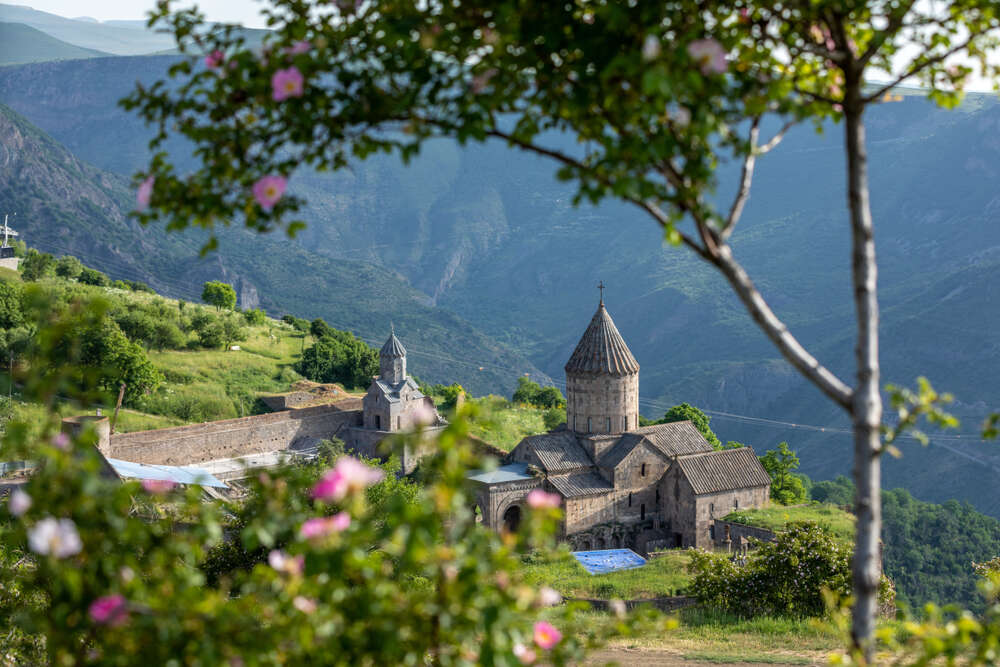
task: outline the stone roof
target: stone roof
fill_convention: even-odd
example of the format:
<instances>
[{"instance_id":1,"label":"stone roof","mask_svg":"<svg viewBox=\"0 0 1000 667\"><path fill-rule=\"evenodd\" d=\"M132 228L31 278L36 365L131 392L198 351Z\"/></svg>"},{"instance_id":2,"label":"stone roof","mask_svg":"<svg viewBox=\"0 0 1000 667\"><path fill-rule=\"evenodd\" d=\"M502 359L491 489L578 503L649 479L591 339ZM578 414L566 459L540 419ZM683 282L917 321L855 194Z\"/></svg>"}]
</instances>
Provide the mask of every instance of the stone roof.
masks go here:
<instances>
[{"instance_id":1,"label":"stone roof","mask_svg":"<svg viewBox=\"0 0 1000 667\"><path fill-rule=\"evenodd\" d=\"M736 449L717 451L680 457L677 461L681 472L692 486L695 494L699 495L724 491L751 488L769 485L772 481L751 448L744 447Z\"/></svg>"},{"instance_id":2,"label":"stone roof","mask_svg":"<svg viewBox=\"0 0 1000 667\"><path fill-rule=\"evenodd\" d=\"M407 377L404 381L394 385L379 378L374 379L374 384L390 403L401 401L400 394L401 390L407 385L412 390L410 400L425 398L417 384L412 378Z\"/></svg>"},{"instance_id":3,"label":"stone roof","mask_svg":"<svg viewBox=\"0 0 1000 667\"><path fill-rule=\"evenodd\" d=\"M638 373L639 365L621 336L602 301L564 369L568 373L596 373L620 376Z\"/></svg>"},{"instance_id":4,"label":"stone roof","mask_svg":"<svg viewBox=\"0 0 1000 667\"><path fill-rule=\"evenodd\" d=\"M614 468L643 442L670 458L685 455L713 451L712 447L689 420L642 427L623 434L617 443L605 452L600 461L600 466L604 468Z\"/></svg>"},{"instance_id":5,"label":"stone roof","mask_svg":"<svg viewBox=\"0 0 1000 667\"><path fill-rule=\"evenodd\" d=\"M592 467L593 463L577 442L575 435L571 431L561 430L524 438L514 451L524 448L524 452L530 452L537 461L539 466L547 472L566 472L579 469Z\"/></svg>"},{"instance_id":6,"label":"stone roof","mask_svg":"<svg viewBox=\"0 0 1000 667\"><path fill-rule=\"evenodd\" d=\"M565 475L548 476L548 480L564 498L571 498L603 495L613 491L613 487L603 478L593 472L582 472Z\"/></svg>"},{"instance_id":7,"label":"stone roof","mask_svg":"<svg viewBox=\"0 0 1000 667\"><path fill-rule=\"evenodd\" d=\"M406 356L406 351L399 340L392 332L390 336L380 350L380 356L393 358Z\"/></svg>"}]
</instances>

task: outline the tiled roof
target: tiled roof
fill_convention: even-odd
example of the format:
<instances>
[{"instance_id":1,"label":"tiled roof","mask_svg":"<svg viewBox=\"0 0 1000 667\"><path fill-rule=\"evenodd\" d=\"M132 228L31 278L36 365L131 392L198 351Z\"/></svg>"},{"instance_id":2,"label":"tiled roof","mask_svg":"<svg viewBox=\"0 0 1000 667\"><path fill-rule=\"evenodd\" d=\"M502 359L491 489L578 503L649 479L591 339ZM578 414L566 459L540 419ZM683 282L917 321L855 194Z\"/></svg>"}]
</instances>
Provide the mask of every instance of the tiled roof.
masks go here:
<instances>
[{"instance_id":1,"label":"tiled roof","mask_svg":"<svg viewBox=\"0 0 1000 667\"><path fill-rule=\"evenodd\" d=\"M566 472L581 468L591 467L593 464L588 455L579 445L574 434L569 431L563 430L528 437L522 440L517 449L524 448L523 452L530 452L546 472Z\"/></svg>"},{"instance_id":2,"label":"tiled roof","mask_svg":"<svg viewBox=\"0 0 1000 667\"><path fill-rule=\"evenodd\" d=\"M643 441L661 452L666 456L672 458L677 456L712 451L712 447L689 420L643 427L623 434L617 443L605 452L600 461L600 466L606 468L614 468Z\"/></svg>"},{"instance_id":3,"label":"tiled roof","mask_svg":"<svg viewBox=\"0 0 1000 667\"><path fill-rule=\"evenodd\" d=\"M564 368L567 373L599 373L619 376L638 373L639 365L621 336L602 302Z\"/></svg>"},{"instance_id":4,"label":"tiled roof","mask_svg":"<svg viewBox=\"0 0 1000 667\"><path fill-rule=\"evenodd\" d=\"M394 385L378 378L374 379L375 384L388 401L392 403L400 401L400 392L404 386L409 386L411 392L409 400L414 400L424 398L424 397L417 384L412 378L407 377L404 381Z\"/></svg>"},{"instance_id":5,"label":"tiled roof","mask_svg":"<svg viewBox=\"0 0 1000 667\"><path fill-rule=\"evenodd\" d=\"M380 350L380 356L385 357L402 357L406 356L406 351L397 337L392 333Z\"/></svg>"},{"instance_id":6,"label":"tiled roof","mask_svg":"<svg viewBox=\"0 0 1000 667\"><path fill-rule=\"evenodd\" d=\"M695 494L704 494L732 490L758 487L771 484L771 479L750 447L725 450L680 457L677 461L681 472L693 487Z\"/></svg>"},{"instance_id":7,"label":"tiled roof","mask_svg":"<svg viewBox=\"0 0 1000 667\"><path fill-rule=\"evenodd\" d=\"M564 475L548 476L548 480L560 494L567 498L583 497L601 495L611 492L613 488L609 483L597 474L592 472L583 472Z\"/></svg>"}]
</instances>

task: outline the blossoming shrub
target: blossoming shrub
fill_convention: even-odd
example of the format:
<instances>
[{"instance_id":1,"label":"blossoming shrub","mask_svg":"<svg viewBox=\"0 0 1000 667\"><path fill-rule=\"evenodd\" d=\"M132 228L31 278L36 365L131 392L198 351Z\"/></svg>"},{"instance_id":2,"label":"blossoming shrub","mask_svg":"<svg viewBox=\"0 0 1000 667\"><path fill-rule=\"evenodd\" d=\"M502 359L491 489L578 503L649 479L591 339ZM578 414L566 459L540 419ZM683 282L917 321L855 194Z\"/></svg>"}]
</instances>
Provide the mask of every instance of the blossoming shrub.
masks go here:
<instances>
[{"instance_id":1,"label":"blossoming shrub","mask_svg":"<svg viewBox=\"0 0 1000 667\"><path fill-rule=\"evenodd\" d=\"M290 466L253 476L248 501L228 506L205 498L200 489L110 479L90 431L73 440L61 434L53 402L59 396L87 396L76 369L51 364L20 379L26 397L50 405L49 418L39 425L9 421L0 451L0 460L32 460L37 466L27 483L0 505L0 625L3 629L3 661L8 664L107 664L273 665L522 664L536 660L560 665L582 658L585 648L603 639L576 619L573 605L542 611L554 596L525 585L516 568L522 554L551 546L560 509L545 501L527 512L519 534L502 536L477 526L465 480L469 467L481 465L465 446L469 427L462 411L438 437L438 453L422 462L424 485L396 478L393 463L379 468L347 456L315 466ZM54 314L35 334L33 363L63 348L62 364L77 364L71 324L84 315L85 306ZM627 632L635 619L619 623L614 631Z\"/></svg>"},{"instance_id":2,"label":"blossoming shrub","mask_svg":"<svg viewBox=\"0 0 1000 667\"><path fill-rule=\"evenodd\" d=\"M701 551L692 551L689 568L693 576L688 592L703 604L745 616L764 615L819 616L826 612L824 590L842 598L849 596L851 589L851 545L837 539L825 528L811 522L791 523L787 530L778 534L775 542L763 542L750 552L745 565L740 565L728 556ZM880 595L886 603L891 596L889 583L884 577Z\"/></svg>"}]
</instances>

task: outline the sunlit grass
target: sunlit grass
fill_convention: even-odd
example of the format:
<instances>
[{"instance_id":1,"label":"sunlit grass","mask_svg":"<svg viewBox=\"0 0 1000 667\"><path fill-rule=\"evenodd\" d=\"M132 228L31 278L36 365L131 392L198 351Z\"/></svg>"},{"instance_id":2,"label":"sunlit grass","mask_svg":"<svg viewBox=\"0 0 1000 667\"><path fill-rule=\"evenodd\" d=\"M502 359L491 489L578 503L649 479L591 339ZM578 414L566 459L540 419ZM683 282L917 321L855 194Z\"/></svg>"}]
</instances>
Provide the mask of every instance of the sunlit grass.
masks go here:
<instances>
[{"instance_id":1,"label":"sunlit grass","mask_svg":"<svg viewBox=\"0 0 1000 667\"><path fill-rule=\"evenodd\" d=\"M850 541L854 535L855 516L833 505L816 503L802 506L785 506L773 504L768 508L736 511L726 516L725 520L768 529L775 531L783 529L788 523L799 521L811 521L828 528L839 538Z\"/></svg>"},{"instance_id":2,"label":"sunlit grass","mask_svg":"<svg viewBox=\"0 0 1000 667\"><path fill-rule=\"evenodd\" d=\"M550 586L566 597L606 599L645 599L682 594L690 580L686 567L689 559L684 550L675 550L662 557L651 560L643 567L604 574L591 575L566 551L558 553L551 558L538 556L521 566L527 582L536 586Z\"/></svg>"},{"instance_id":3,"label":"sunlit grass","mask_svg":"<svg viewBox=\"0 0 1000 667\"><path fill-rule=\"evenodd\" d=\"M509 451L525 437L547 431L544 421L544 410L528 406L512 404L502 397L492 395L472 400L478 407L478 413L471 419L470 434L505 451Z\"/></svg>"}]
</instances>

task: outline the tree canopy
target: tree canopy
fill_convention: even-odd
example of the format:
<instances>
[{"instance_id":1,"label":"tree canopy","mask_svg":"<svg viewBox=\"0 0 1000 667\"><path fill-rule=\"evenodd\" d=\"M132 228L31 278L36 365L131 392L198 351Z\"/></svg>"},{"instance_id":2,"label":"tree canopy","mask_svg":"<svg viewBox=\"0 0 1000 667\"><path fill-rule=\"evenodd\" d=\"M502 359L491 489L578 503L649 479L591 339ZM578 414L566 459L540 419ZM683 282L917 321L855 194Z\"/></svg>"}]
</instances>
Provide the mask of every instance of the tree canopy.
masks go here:
<instances>
[{"instance_id":1,"label":"tree canopy","mask_svg":"<svg viewBox=\"0 0 1000 667\"><path fill-rule=\"evenodd\" d=\"M232 285L219 281L209 281L204 283L201 297L204 302L214 306L219 310L225 309L230 311L235 307L237 298L236 292Z\"/></svg>"}]
</instances>

